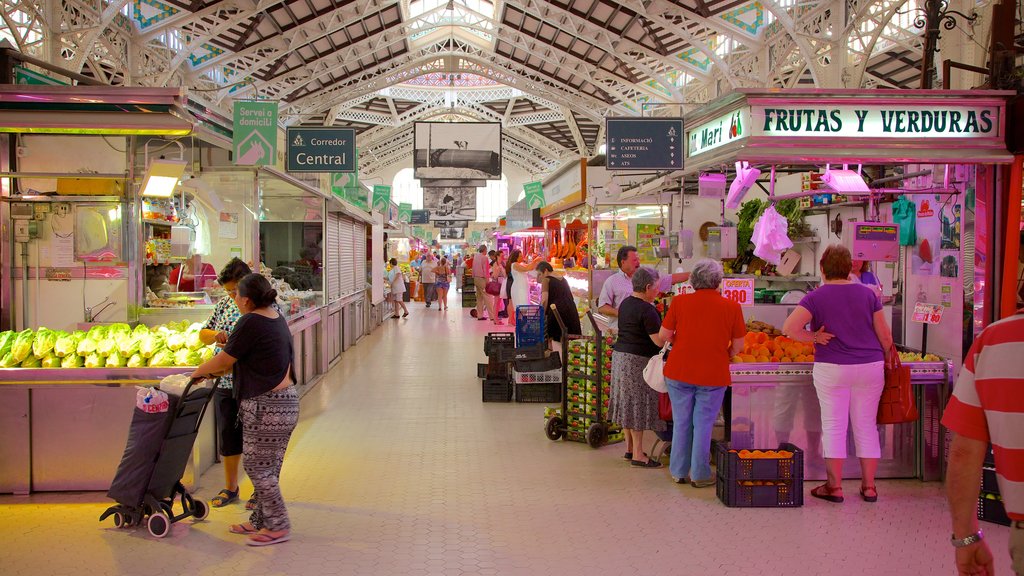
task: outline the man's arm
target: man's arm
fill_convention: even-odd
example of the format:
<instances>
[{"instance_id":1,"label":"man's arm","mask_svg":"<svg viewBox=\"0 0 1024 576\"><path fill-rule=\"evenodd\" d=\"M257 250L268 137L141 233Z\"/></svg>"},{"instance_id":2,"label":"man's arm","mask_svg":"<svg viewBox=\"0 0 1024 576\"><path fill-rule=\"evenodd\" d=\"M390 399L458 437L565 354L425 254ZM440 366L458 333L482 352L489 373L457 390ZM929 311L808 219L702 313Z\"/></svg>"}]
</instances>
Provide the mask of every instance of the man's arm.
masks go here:
<instances>
[{"instance_id":1,"label":"man's arm","mask_svg":"<svg viewBox=\"0 0 1024 576\"><path fill-rule=\"evenodd\" d=\"M613 317L617 317L618 315L617 310L614 306L610 305L603 305L598 308L598 312L606 316Z\"/></svg>"},{"instance_id":2,"label":"man's arm","mask_svg":"<svg viewBox=\"0 0 1024 576\"><path fill-rule=\"evenodd\" d=\"M961 539L978 532L977 503L980 491L982 468L987 447L987 443L954 433L950 449L946 479L946 490L952 518L952 538ZM960 574L993 574L993 558L986 542L983 540L968 546L956 549L956 563Z\"/></svg>"}]
</instances>

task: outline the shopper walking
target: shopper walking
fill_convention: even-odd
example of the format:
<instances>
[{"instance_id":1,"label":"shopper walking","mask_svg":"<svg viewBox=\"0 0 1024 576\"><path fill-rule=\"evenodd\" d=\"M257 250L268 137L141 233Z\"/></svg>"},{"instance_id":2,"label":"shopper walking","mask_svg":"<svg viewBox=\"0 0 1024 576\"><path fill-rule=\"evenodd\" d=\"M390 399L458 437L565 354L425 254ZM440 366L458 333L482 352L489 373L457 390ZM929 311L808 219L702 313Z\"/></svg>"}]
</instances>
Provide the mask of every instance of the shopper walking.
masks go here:
<instances>
[{"instance_id":1,"label":"shopper walking","mask_svg":"<svg viewBox=\"0 0 1024 576\"><path fill-rule=\"evenodd\" d=\"M617 252L616 261L620 270L606 279L602 288L598 302L598 311L602 314L611 318L613 326L618 316L618 310L622 302L633 293L631 278L634 273L640 266L640 259L635 246L623 246ZM659 293L670 292L672 284L684 282L689 278L690 274L685 272L659 276Z\"/></svg>"},{"instance_id":2,"label":"shopper walking","mask_svg":"<svg viewBox=\"0 0 1024 576\"><path fill-rule=\"evenodd\" d=\"M962 575L993 575L993 558L977 522L977 507L983 463L990 442L994 452L996 476L1004 506L1011 521L1010 552L1014 573L1024 576L1024 429L1024 404L1020 400L1024 382L1024 309L1013 316L994 323L984 329L971 346L942 419L942 424L954 432L947 465L946 488L953 524L952 538L958 572Z\"/></svg>"},{"instance_id":3,"label":"shopper walking","mask_svg":"<svg viewBox=\"0 0 1024 576\"><path fill-rule=\"evenodd\" d=\"M389 299L390 299L394 307L394 318L398 320L398 307L402 307L403 313L402 318L409 316L408 308L404 305L404 294L406 290L404 277L396 259L392 257L389 262L391 267L387 274L386 278L391 288Z\"/></svg>"},{"instance_id":4,"label":"shopper walking","mask_svg":"<svg viewBox=\"0 0 1024 576\"><path fill-rule=\"evenodd\" d=\"M236 305L242 314L222 351L209 361L198 367L192 375L196 379L232 369L242 416L244 467L255 488L256 504L247 523L231 525L230 532L251 535L246 544L253 546L265 546L287 541L290 537L291 526L279 484L284 456L299 415L299 400L295 385L292 339L286 320L272 307L278 295L266 278L258 274L250 274L239 280L235 297Z\"/></svg>"},{"instance_id":5,"label":"shopper walking","mask_svg":"<svg viewBox=\"0 0 1024 576\"><path fill-rule=\"evenodd\" d=\"M472 273L477 301L476 308L478 321L482 321L488 319L483 315L486 309L490 319L496 324L500 323L494 311L494 297L486 293L486 287L490 274L490 270L486 245L481 244L478 249L477 254L473 257L472 268Z\"/></svg>"},{"instance_id":6,"label":"shopper walking","mask_svg":"<svg viewBox=\"0 0 1024 576\"><path fill-rule=\"evenodd\" d=\"M852 425L855 446L862 470L860 495L866 502L875 502L878 496L875 483L875 476L881 452L877 423L877 410L884 383L884 361L893 341L879 298L874 291L867 290L849 280L852 267L851 253L842 245L832 245L825 250L819 262L824 284L803 298L784 324L782 332L798 342L814 342L813 381L821 409L822 423L822 442L828 481L813 489L812 496L836 503L844 501L841 483L843 462L847 456L847 428ZM804 327L809 323L811 331Z\"/></svg>"},{"instance_id":7,"label":"shopper walking","mask_svg":"<svg viewBox=\"0 0 1024 576\"><path fill-rule=\"evenodd\" d=\"M234 383L231 374L218 377L212 400L218 432L218 450L224 467L225 487L210 502L212 507L220 508L238 500L239 490L238 475L243 449L242 427L238 415L238 403L233 390ZM214 339L219 352L226 343L241 314L235 302L238 281L251 273L251 268L240 259L234 258L224 266L218 277L218 282L227 294L218 301L213 313L202 328L216 332Z\"/></svg>"},{"instance_id":8,"label":"shopper walking","mask_svg":"<svg viewBox=\"0 0 1024 576\"><path fill-rule=\"evenodd\" d=\"M687 483L698 488L713 486L715 481L710 468L710 444L714 423L720 411L731 377L729 369L730 358L742 350L746 327L741 309L738 304L722 297L719 290L723 276L722 264L712 259L702 259L694 265L689 279L695 293L675 296L663 321L660 336L663 341L671 341L673 346L664 370L673 416L673 431L670 473L676 483Z\"/></svg>"},{"instance_id":9,"label":"shopper walking","mask_svg":"<svg viewBox=\"0 0 1024 576\"><path fill-rule=\"evenodd\" d=\"M613 347L611 393L608 419L623 426L627 442L625 458L634 466L656 468L663 466L659 461L649 459L643 448L645 430L663 431L667 429L666 423L659 418L658 403L658 393L648 386L643 376L643 371L651 357L659 353L664 343L660 335L661 317L651 302L659 295L658 281L659 273L651 268L640 268L632 275L633 293L623 300L618 310L619 326L618 338Z\"/></svg>"},{"instance_id":10,"label":"shopper walking","mask_svg":"<svg viewBox=\"0 0 1024 576\"><path fill-rule=\"evenodd\" d=\"M438 309L448 311L448 293L450 285L450 281L452 270L449 265L447 257L442 256L439 264L435 270L435 285L438 297Z\"/></svg>"},{"instance_id":11,"label":"shopper walking","mask_svg":"<svg viewBox=\"0 0 1024 576\"><path fill-rule=\"evenodd\" d=\"M550 308L554 306L568 333L578 335L582 334L580 319L573 295L567 281L555 274L552 265L544 260L535 264L542 290L541 297L541 306L545 313L545 328L546 336L555 346L556 350L560 349L560 344L563 335L560 326L554 316L555 312Z\"/></svg>"},{"instance_id":12,"label":"shopper walking","mask_svg":"<svg viewBox=\"0 0 1024 576\"><path fill-rule=\"evenodd\" d=\"M508 317L508 303L506 286L507 276L507 268L505 258L505 253L499 250L491 268L491 281L498 282L501 286L500 292L496 299L495 305L496 309L501 308L498 312L498 317L503 319Z\"/></svg>"},{"instance_id":13,"label":"shopper walking","mask_svg":"<svg viewBox=\"0 0 1024 576\"><path fill-rule=\"evenodd\" d=\"M438 264L433 254L429 250L420 266L420 276L424 291L425 306L429 308L432 302L437 299L436 288L436 276L435 271Z\"/></svg>"}]
</instances>

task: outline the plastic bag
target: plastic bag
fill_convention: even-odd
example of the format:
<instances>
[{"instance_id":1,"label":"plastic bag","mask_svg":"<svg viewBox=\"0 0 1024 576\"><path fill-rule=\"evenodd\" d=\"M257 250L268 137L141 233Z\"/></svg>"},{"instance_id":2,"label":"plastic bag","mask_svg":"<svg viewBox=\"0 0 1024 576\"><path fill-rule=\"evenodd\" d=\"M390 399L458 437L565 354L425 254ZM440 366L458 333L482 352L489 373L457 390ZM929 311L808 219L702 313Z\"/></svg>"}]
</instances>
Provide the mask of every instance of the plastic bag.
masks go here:
<instances>
[{"instance_id":1,"label":"plastic bag","mask_svg":"<svg viewBox=\"0 0 1024 576\"><path fill-rule=\"evenodd\" d=\"M139 409L148 413L159 413L166 412L169 408L169 399L166 393L156 388L137 387L137 393L136 404Z\"/></svg>"},{"instance_id":2,"label":"plastic bag","mask_svg":"<svg viewBox=\"0 0 1024 576\"><path fill-rule=\"evenodd\" d=\"M754 255L772 264L778 265L784 252L794 245L788 237L788 221L776 211L774 205L770 205L764 212L755 224L751 239L755 246Z\"/></svg>"},{"instance_id":3,"label":"plastic bag","mask_svg":"<svg viewBox=\"0 0 1024 576\"><path fill-rule=\"evenodd\" d=\"M191 379L190 375L186 374L174 374L163 378L158 385L158 388L162 391L177 396L181 396Z\"/></svg>"}]
</instances>

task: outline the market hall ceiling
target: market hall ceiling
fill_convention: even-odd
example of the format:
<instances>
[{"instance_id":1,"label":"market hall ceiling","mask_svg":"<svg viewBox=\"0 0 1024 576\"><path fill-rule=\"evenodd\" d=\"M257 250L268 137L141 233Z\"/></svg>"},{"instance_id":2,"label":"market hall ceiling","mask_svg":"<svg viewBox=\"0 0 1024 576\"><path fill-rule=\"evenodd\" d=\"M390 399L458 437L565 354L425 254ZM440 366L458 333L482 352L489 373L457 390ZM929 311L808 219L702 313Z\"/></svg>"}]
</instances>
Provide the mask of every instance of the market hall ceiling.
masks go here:
<instances>
[{"instance_id":1,"label":"market hall ceiling","mask_svg":"<svg viewBox=\"0 0 1024 576\"><path fill-rule=\"evenodd\" d=\"M572 158L595 153L603 140L603 117L679 114L681 101L690 109L740 87L916 87L921 36L911 23L918 0L516 0L491 2L484 0L165 0L3 0L4 25L0 33L23 52L113 85L187 86L191 96L227 113L235 99L279 100L282 120L288 125L333 125L357 130L361 173L370 174L410 158L414 120L501 121L504 126L504 160L529 173L540 174ZM61 22L47 22L45 16L53 12Z\"/></svg>"}]
</instances>

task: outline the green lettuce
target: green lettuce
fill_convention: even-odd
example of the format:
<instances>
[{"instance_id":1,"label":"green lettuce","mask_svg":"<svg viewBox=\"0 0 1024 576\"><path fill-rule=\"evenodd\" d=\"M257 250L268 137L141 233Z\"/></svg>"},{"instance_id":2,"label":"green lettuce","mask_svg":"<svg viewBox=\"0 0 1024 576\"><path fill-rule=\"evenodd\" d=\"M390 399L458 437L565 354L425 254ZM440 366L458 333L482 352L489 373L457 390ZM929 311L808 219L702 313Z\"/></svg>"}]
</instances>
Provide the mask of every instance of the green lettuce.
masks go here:
<instances>
[{"instance_id":1,"label":"green lettuce","mask_svg":"<svg viewBox=\"0 0 1024 576\"><path fill-rule=\"evenodd\" d=\"M201 365L201 359L200 355L197 351L193 351L186 348L183 348L175 352L175 366L189 367Z\"/></svg>"},{"instance_id":2,"label":"green lettuce","mask_svg":"<svg viewBox=\"0 0 1024 576\"><path fill-rule=\"evenodd\" d=\"M127 367L131 367L133 368L146 366L146 361L141 354L137 353L129 358L127 362Z\"/></svg>"},{"instance_id":3,"label":"green lettuce","mask_svg":"<svg viewBox=\"0 0 1024 576\"><path fill-rule=\"evenodd\" d=\"M102 340L97 342L96 353L105 357L113 353L116 348L116 342L113 337L109 336Z\"/></svg>"},{"instance_id":4,"label":"green lettuce","mask_svg":"<svg viewBox=\"0 0 1024 576\"><path fill-rule=\"evenodd\" d=\"M211 359L215 356L216 352L213 346L206 346L199 351L201 363L205 363Z\"/></svg>"},{"instance_id":5,"label":"green lettuce","mask_svg":"<svg viewBox=\"0 0 1024 576\"><path fill-rule=\"evenodd\" d=\"M121 355L127 358L138 352L141 342L141 336L132 335L130 336L120 336L117 341L117 348Z\"/></svg>"},{"instance_id":6,"label":"green lettuce","mask_svg":"<svg viewBox=\"0 0 1024 576\"><path fill-rule=\"evenodd\" d=\"M53 350L55 355L62 358L76 353L78 344L84 337L86 333L79 331L69 334L62 334L55 343Z\"/></svg>"},{"instance_id":7,"label":"green lettuce","mask_svg":"<svg viewBox=\"0 0 1024 576\"><path fill-rule=\"evenodd\" d=\"M61 365L61 358L53 354L49 354L41 360L41 367L46 368L59 368Z\"/></svg>"},{"instance_id":8,"label":"green lettuce","mask_svg":"<svg viewBox=\"0 0 1024 576\"><path fill-rule=\"evenodd\" d=\"M16 333L12 331L7 331L3 332L0 332L0 357L1 357L9 352L14 340Z\"/></svg>"},{"instance_id":9,"label":"green lettuce","mask_svg":"<svg viewBox=\"0 0 1024 576\"><path fill-rule=\"evenodd\" d=\"M109 326L108 331L108 336L115 337L119 335L131 335L132 331L131 327L127 324L123 323L116 323Z\"/></svg>"},{"instance_id":10,"label":"green lettuce","mask_svg":"<svg viewBox=\"0 0 1024 576\"><path fill-rule=\"evenodd\" d=\"M185 344L185 335L181 333L174 333L167 337L166 344L169 349L173 351L177 351L183 348Z\"/></svg>"},{"instance_id":11,"label":"green lettuce","mask_svg":"<svg viewBox=\"0 0 1024 576\"><path fill-rule=\"evenodd\" d=\"M147 334L150 332L149 328L145 325L140 323L136 326L132 332L132 336L138 337Z\"/></svg>"},{"instance_id":12,"label":"green lettuce","mask_svg":"<svg viewBox=\"0 0 1024 576\"><path fill-rule=\"evenodd\" d=\"M88 331L87 336L90 339L98 342L106 338L108 333L109 327L104 325L95 325Z\"/></svg>"},{"instance_id":13,"label":"green lettuce","mask_svg":"<svg viewBox=\"0 0 1024 576\"><path fill-rule=\"evenodd\" d=\"M99 368L105 366L105 357L98 355L100 354L92 353L85 357L84 367L89 368Z\"/></svg>"},{"instance_id":14,"label":"green lettuce","mask_svg":"<svg viewBox=\"0 0 1024 576\"><path fill-rule=\"evenodd\" d=\"M37 368L41 367L41 360L33 355L28 355L20 365L23 368Z\"/></svg>"},{"instance_id":15,"label":"green lettuce","mask_svg":"<svg viewBox=\"0 0 1024 576\"><path fill-rule=\"evenodd\" d=\"M206 345L200 340L200 331L191 331L186 333L185 342L185 347L192 351L196 351L200 349Z\"/></svg>"},{"instance_id":16,"label":"green lettuce","mask_svg":"<svg viewBox=\"0 0 1024 576\"><path fill-rule=\"evenodd\" d=\"M76 354L70 354L61 359L61 368L78 368L84 366L84 357Z\"/></svg>"},{"instance_id":17,"label":"green lettuce","mask_svg":"<svg viewBox=\"0 0 1024 576\"><path fill-rule=\"evenodd\" d=\"M15 359L13 353L9 352L0 359L0 367L5 368L9 368L18 366L19 362Z\"/></svg>"},{"instance_id":18,"label":"green lettuce","mask_svg":"<svg viewBox=\"0 0 1024 576\"><path fill-rule=\"evenodd\" d=\"M45 358L52 351L57 340L63 333L44 328L40 328L37 332L32 344L33 355L38 359Z\"/></svg>"},{"instance_id":19,"label":"green lettuce","mask_svg":"<svg viewBox=\"0 0 1024 576\"><path fill-rule=\"evenodd\" d=\"M76 355L85 356L95 353L97 348L97 342L88 336L85 337L79 342L76 348Z\"/></svg>"},{"instance_id":20,"label":"green lettuce","mask_svg":"<svg viewBox=\"0 0 1024 576\"><path fill-rule=\"evenodd\" d=\"M149 367L169 367L174 366L174 353L168 349L164 348L153 355L149 360Z\"/></svg>"},{"instance_id":21,"label":"green lettuce","mask_svg":"<svg viewBox=\"0 0 1024 576\"><path fill-rule=\"evenodd\" d=\"M164 347L164 338L158 334L151 333L142 337L139 348L139 353L145 358L150 358L159 350Z\"/></svg>"},{"instance_id":22,"label":"green lettuce","mask_svg":"<svg viewBox=\"0 0 1024 576\"><path fill-rule=\"evenodd\" d=\"M20 363L26 359L31 354L34 337L34 333L31 329L27 329L17 334L11 348L11 353L16 362Z\"/></svg>"},{"instance_id":23,"label":"green lettuce","mask_svg":"<svg viewBox=\"0 0 1024 576\"><path fill-rule=\"evenodd\" d=\"M106 358L105 367L122 367L126 366L127 362L127 357L122 356L116 349L113 353Z\"/></svg>"}]
</instances>

